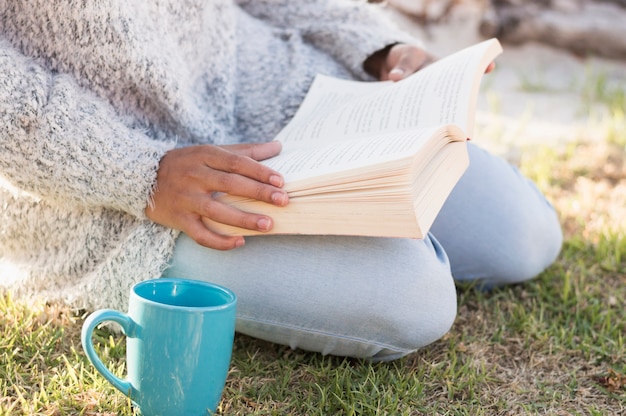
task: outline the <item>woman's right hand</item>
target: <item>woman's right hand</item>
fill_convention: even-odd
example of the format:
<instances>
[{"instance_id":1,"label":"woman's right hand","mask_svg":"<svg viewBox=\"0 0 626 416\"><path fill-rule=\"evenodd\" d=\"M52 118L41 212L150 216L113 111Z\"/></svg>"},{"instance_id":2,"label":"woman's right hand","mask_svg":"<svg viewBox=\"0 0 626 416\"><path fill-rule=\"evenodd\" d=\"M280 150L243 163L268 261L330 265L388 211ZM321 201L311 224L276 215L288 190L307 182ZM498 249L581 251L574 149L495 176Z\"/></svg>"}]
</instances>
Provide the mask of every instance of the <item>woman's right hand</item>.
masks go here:
<instances>
[{"instance_id":1,"label":"woman's right hand","mask_svg":"<svg viewBox=\"0 0 626 416\"><path fill-rule=\"evenodd\" d=\"M219 250L228 250L244 245L244 236L225 236L209 230L202 221L202 216L221 223L247 229L264 232L269 231L273 227L272 219L268 216L244 212L214 199L214 193L219 192L251 198L284 207L288 202L288 195L282 188L284 181L280 174L258 162L276 155L281 151L282 145L275 141L262 144L248 144L223 146L203 145L173 149L165 154L160 162L153 201L145 210L147 217L155 222L185 232L200 245Z\"/></svg>"}]
</instances>

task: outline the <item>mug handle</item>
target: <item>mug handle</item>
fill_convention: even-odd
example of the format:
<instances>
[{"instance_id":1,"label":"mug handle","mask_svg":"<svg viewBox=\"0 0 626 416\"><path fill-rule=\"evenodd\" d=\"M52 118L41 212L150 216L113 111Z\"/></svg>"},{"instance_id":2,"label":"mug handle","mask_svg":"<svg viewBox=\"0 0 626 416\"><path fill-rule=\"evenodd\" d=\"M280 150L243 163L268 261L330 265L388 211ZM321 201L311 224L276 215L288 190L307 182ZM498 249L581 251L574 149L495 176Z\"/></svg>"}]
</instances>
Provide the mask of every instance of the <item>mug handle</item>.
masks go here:
<instances>
[{"instance_id":1,"label":"mug handle","mask_svg":"<svg viewBox=\"0 0 626 416\"><path fill-rule=\"evenodd\" d=\"M116 376L104 365L94 349L92 337L93 331L99 324L107 321L111 321L121 325L124 335L130 336L135 325L131 318L127 315L118 311L109 309L102 309L94 312L87 317L82 327L81 338L81 342L88 359L94 366L98 372L118 390L128 397L130 397L132 387L131 383Z\"/></svg>"}]
</instances>

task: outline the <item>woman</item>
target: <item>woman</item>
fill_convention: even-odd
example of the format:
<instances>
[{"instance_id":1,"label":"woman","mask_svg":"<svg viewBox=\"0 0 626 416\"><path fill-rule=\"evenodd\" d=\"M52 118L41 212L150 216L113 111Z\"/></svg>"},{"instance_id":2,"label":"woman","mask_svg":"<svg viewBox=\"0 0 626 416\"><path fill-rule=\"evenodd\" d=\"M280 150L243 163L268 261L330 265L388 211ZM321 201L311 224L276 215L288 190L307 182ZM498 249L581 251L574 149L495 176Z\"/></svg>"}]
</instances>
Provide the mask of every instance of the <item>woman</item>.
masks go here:
<instances>
[{"instance_id":1,"label":"woman","mask_svg":"<svg viewBox=\"0 0 626 416\"><path fill-rule=\"evenodd\" d=\"M1 284L24 296L35 295L89 309L107 307L125 310L128 291L135 282L165 275L207 280L232 288L239 297L237 331L310 351L383 360L398 358L443 336L449 329L457 313L454 280L476 280L488 285L522 282L538 274L556 258L561 244L561 231L554 210L533 185L505 162L470 144L470 167L451 195L425 240L320 236L291 236L225 237L204 228L201 218L261 231L272 229L272 218L238 211L213 201L212 194L217 191L252 197L281 207L289 203L281 175L257 162L280 152L280 144L269 142L294 114L316 73L365 80L403 78L426 64L430 58L416 39L394 29L366 4L354 1L166 0L157 2L36 0L25 2L0 1L0 158L2 218L0 224Z\"/></svg>"}]
</instances>

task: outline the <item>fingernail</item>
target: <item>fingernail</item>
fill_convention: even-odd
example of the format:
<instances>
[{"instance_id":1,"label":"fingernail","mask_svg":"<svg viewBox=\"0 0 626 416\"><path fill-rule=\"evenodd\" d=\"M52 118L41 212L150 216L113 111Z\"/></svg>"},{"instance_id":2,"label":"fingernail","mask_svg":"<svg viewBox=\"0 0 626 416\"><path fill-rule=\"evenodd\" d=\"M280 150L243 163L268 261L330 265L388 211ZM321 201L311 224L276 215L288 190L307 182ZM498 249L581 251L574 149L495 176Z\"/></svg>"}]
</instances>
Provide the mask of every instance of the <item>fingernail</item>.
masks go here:
<instances>
[{"instance_id":1,"label":"fingernail","mask_svg":"<svg viewBox=\"0 0 626 416\"><path fill-rule=\"evenodd\" d=\"M277 187L281 187L284 185L283 178L279 175L271 175L269 179L270 184L271 184Z\"/></svg>"},{"instance_id":2,"label":"fingernail","mask_svg":"<svg viewBox=\"0 0 626 416\"><path fill-rule=\"evenodd\" d=\"M240 238L235 241L235 248L239 248L243 246L244 246L245 242L244 238Z\"/></svg>"},{"instance_id":3,"label":"fingernail","mask_svg":"<svg viewBox=\"0 0 626 416\"><path fill-rule=\"evenodd\" d=\"M403 69L399 68L393 68L390 72L390 76L391 74L403 76L405 72Z\"/></svg>"},{"instance_id":4,"label":"fingernail","mask_svg":"<svg viewBox=\"0 0 626 416\"><path fill-rule=\"evenodd\" d=\"M271 221L268 219L266 218L262 218L257 221L257 226L259 230L263 231L267 231L269 230L271 225Z\"/></svg>"},{"instance_id":5,"label":"fingernail","mask_svg":"<svg viewBox=\"0 0 626 416\"><path fill-rule=\"evenodd\" d=\"M286 204L288 199L288 195L282 192L276 192L271 195L271 198L272 202L276 205L282 206Z\"/></svg>"}]
</instances>

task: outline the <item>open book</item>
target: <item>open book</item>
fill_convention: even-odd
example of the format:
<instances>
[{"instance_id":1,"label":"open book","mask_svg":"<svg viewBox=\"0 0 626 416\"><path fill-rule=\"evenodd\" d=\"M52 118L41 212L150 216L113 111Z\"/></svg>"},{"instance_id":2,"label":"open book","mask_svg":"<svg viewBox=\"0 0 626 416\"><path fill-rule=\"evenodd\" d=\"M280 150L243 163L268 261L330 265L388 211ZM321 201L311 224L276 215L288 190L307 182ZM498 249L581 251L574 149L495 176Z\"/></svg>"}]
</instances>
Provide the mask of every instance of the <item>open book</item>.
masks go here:
<instances>
[{"instance_id":1,"label":"open book","mask_svg":"<svg viewBox=\"0 0 626 416\"><path fill-rule=\"evenodd\" d=\"M285 208L246 198L222 194L217 198L242 210L266 214L274 219L274 228L268 234L324 234L424 238L449 194L468 166L467 140L472 134L475 109L480 82L486 68L503 49L495 38L467 48L441 59L399 82L364 82L344 80L318 75L293 119L276 137L284 145L281 154L263 162L283 174L290 201ZM209 229L225 234L251 235L259 233L204 220Z\"/></svg>"}]
</instances>

